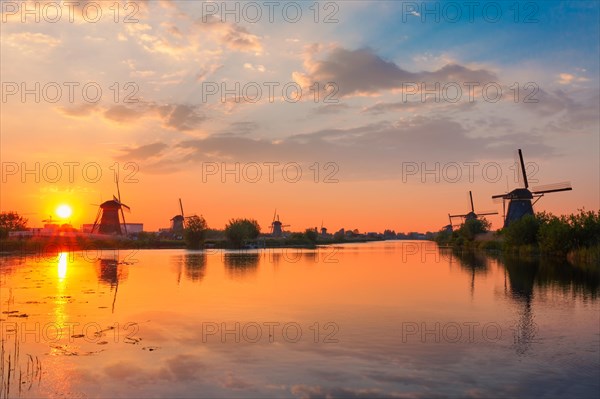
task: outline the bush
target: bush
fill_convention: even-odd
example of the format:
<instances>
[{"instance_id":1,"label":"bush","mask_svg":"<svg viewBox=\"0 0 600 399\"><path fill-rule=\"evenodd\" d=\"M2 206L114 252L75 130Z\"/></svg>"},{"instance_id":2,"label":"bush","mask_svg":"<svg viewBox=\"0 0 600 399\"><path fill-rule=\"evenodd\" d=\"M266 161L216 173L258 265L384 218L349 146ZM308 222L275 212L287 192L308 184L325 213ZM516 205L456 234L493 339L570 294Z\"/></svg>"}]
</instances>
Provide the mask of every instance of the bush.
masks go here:
<instances>
[{"instance_id":1,"label":"bush","mask_svg":"<svg viewBox=\"0 0 600 399\"><path fill-rule=\"evenodd\" d=\"M193 216L186 218L184 233L184 238L186 245L187 249L200 249L202 246L206 237L207 229L207 224L205 220L202 216L193 215Z\"/></svg>"},{"instance_id":2,"label":"bush","mask_svg":"<svg viewBox=\"0 0 600 399\"><path fill-rule=\"evenodd\" d=\"M532 215L526 215L520 219L512 222L510 225L503 230L504 242L507 247L517 247L523 245L537 244L537 236L539 228L539 221Z\"/></svg>"},{"instance_id":3,"label":"bush","mask_svg":"<svg viewBox=\"0 0 600 399\"><path fill-rule=\"evenodd\" d=\"M588 247L600 244L600 212L580 210L578 214L571 215L568 217L568 221L572 229L573 243L573 247Z\"/></svg>"},{"instance_id":4,"label":"bush","mask_svg":"<svg viewBox=\"0 0 600 399\"><path fill-rule=\"evenodd\" d=\"M458 234L463 237L467 241L473 241L478 234L486 233L489 229L490 223L484 218L480 219L473 219L467 220L461 226L458 231Z\"/></svg>"},{"instance_id":5,"label":"bush","mask_svg":"<svg viewBox=\"0 0 600 399\"><path fill-rule=\"evenodd\" d=\"M539 225L537 239L540 251L550 254L565 256L572 247L573 245L573 235L572 229L565 217L560 218L556 217L550 217L552 218L548 221Z\"/></svg>"},{"instance_id":6,"label":"bush","mask_svg":"<svg viewBox=\"0 0 600 399\"><path fill-rule=\"evenodd\" d=\"M304 236L307 241L314 245L316 244L318 238L318 234L316 230L314 229L306 229L304 233Z\"/></svg>"},{"instance_id":7,"label":"bush","mask_svg":"<svg viewBox=\"0 0 600 399\"><path fill-rule=\"evenodd\" d=\"M256 239L260 233L260 226L256 220L244 219L231 219L228 224L225 228L225 234L228 240L232 243L234 247L239 248L243 246L245 240Z\"/></svg>"}]
</instances>

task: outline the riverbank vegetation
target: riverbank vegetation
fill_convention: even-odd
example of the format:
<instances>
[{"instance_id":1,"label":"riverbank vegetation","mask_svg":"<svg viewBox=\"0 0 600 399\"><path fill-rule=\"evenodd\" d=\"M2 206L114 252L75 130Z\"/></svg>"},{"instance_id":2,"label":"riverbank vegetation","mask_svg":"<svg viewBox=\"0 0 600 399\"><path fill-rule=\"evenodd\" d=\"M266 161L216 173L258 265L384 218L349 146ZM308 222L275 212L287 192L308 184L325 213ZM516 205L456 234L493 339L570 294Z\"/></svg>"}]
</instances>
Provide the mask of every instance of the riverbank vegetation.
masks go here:
<instances>
[{"instance_id":1,"label":"riverbank vegetation","mask_svg":"<svg viewBox=\"0 0 600 399\"><path fill-rule=\"evenodd\" d=\"M600 265L600 212L581 210L577 214L556 216L546 212L537 213L535 216L529 215L511 223L508 227L494 233L489 231L489 223L484 219L475 219L466 221L459 229L452 231L441 231L436 237L436 242L442 246L450 246L455 248L468 249L500 250L506 253L525 256L542 256L568 260L573 263L583 264Z\"/></svg>"}]
</instances>

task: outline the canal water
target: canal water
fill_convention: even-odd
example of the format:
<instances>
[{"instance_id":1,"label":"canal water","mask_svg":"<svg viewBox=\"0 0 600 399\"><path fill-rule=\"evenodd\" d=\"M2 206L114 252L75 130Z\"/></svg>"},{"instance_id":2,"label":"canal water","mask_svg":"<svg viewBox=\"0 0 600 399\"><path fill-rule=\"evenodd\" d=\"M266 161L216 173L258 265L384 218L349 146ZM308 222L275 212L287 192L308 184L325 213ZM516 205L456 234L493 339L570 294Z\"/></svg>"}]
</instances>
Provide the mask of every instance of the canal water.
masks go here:
<instances>
[{"instance_id":1,"label":"canal water","mask_svg":"<svg viewBox=\"0 0 600 399\"><path fill-rule=\"evenodd\" d=\"M596 397L600 388L600 276L598 271L575 268L566 264L453 253L428 242L389 241L307 249L190 252L185 250L99 251L5 257L0 259L1 384L0 397L100 398L139 397L313 398L436 397Z\"/></svg>"}]
</instances>

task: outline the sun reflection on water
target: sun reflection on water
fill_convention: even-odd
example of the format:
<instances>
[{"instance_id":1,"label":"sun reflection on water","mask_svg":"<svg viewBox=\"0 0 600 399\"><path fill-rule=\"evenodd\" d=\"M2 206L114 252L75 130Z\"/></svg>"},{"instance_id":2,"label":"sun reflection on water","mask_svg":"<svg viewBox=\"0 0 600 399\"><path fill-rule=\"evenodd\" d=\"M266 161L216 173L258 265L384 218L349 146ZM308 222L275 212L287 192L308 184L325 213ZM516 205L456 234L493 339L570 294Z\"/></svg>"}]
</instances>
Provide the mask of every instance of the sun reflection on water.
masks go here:
<instances>
[{"instance_id":1,"label":"sun reflection on water","mask_svg":"<svg viewBox=\"0 0 600 399\"><path fill-rule=\"evenodd\" d=\"M58 278L61 282L65 279L67 272L67 258L68 254L65 252L63 252L59 254L58 261Z\"/></svg>"}]
</instances>

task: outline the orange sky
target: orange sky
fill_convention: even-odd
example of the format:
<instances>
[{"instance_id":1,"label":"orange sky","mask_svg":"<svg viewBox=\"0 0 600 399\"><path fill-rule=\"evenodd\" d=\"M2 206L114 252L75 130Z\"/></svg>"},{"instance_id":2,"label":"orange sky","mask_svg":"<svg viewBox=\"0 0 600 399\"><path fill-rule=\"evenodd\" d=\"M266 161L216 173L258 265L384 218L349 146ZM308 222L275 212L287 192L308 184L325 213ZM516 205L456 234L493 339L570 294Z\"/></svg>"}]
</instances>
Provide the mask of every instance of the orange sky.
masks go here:
<instances>
[{"instance_id":1,"label":"orange sky","mask_svg":"<svg viewBox=\"0 0 600 399\"><path fill-rule=\"evenodd\" d=\"M0 209L19 211L36 227L63 203L73 206L72 224L93 223L99 203L117 194L113 178L115 162L120 170L122 200L133 209L126 221L143 222L147 231L169 226L169 219L178 213L178 197L183 199L186 214L203 214L211 228L222 228L230 217L255 217L266 233L275 209L292 231L323 225L333 232L344 227L366 231L436 231L447 222L447 214L468 212L468 191L473 190L476 210L503 210L490 197L519 186L511 168L515 150L521 147L537 185L571 180L574 191L547 195L536 208L562 214L600 207L598 59L588 37L597 37L598 25L579 12L568 27L553 18L534 25L474 24L432 25L416 21L397 24L397 4L350 2L340 4L337 24L315 23L310 17L294 24L284 21L251 23L209 18L204 22L198 2L141 2L133 23L114 22L108 9L101 20L92 24L83 17L55 22L22 20L18 10L2 14L1 57L0 159L2 165ZM423 83L426 90L446 84L465 88L469 81L501 89L503 97L495 102L479 89L471 100L466 94L454 103L446 91L433 98L413 89ZM234 175L206 174L215 166L232 168L240 164L240 182ZM287 85L303 92L301 100L292 103L282 89ZM521 54L523 36L540 45ZM208 95L213 88L232 90L222 102L221 93ZM587 40L564 41L562 31ZM276 164L274 181L270 181L268 164ZM513 47L514 59L506 60L504 49ZM294 183L295 167L302 169L302 179ZM501 216L490 218L495 228L501 227ZM252 181L256 165L260 165L261 178ZM275 85L274 99L267 95L269 84ZM256 86L264 94L254 102ZM93 175L98 168L103 174L97 182ZM457 179L455 165L462 169ZM59 164L61 177L54 176ZM499 33L505 42L497 43Z\"/></svg>"}]
</instances>

